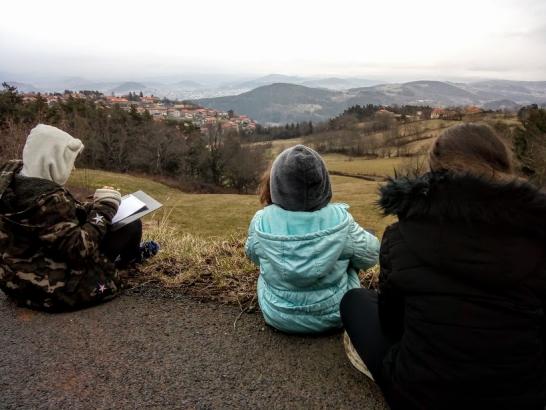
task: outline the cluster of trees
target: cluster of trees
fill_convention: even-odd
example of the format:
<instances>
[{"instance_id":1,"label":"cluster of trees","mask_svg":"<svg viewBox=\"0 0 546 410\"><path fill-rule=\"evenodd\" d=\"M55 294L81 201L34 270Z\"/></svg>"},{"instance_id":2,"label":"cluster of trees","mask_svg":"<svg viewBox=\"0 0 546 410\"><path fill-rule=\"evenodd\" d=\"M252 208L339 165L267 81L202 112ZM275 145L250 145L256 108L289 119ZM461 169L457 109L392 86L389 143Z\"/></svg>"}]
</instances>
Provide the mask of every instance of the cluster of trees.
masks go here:
<instances>
[{"instance_id":1,"label":"cluster of trees","mask_svg":"<svg viewBox=\"0 0 546 410\"><path fill-rule=\"evenodd\" d=\"M283 126L264 126L257 124L254 134L251 136L251 140L256 141L269 141L281 139L288 139L311 135L314 131L313 123L311 121L307 122L303 122L286 124Z\"/></svg>"},{"instance_id":2,"label":"cluster of trees","mask_svg":"<svg viewBox=\"0 0 546 410\"><path fill-rule=\"evenodd\" d=\"M374 132L381 131L385 129L388 124L384 121L377 121L380 117L381 112L385 111L385 107L378 105L368 104L366 105L355 105L348 108L342 113L326 123L321 127L316 127L325 130L338 130L350 127L360 123L365 123ZM421 106L405 105L399 106L396 105L388 107L387 112L397 115L397 121L402 122L408 122L418 117L422 120L431 118L432 108L428 106Z\"/></svg>"},{"instance_id":3,"label":"cluster of trees","mask_svg":"<svg viewBox=\"0 0 546 410\"><path fill-rule=\"evenodd\" d=\"M320 140L322 132L339 131L345 131L358 125L361 131L368 133L373 133L387 130L392 127L393 119L392 114L398 114L397 119L398 122L410 122L410 118L415 118L418 114L420 119L430 119L432 108L428 106L417 106L407 105L387 107L390 114L383 115L379 112L386 108L380 105L368 104L366 105L355 105L348 108L341 114L325 122L314 124L310 122L291 123L280 126L265 126L258 125L254 134L250 137L252 141L269 141L281 139L288 139L302 137L317 136ZM311 141L312 137L306 139Z\"/></svg>"},{"instance_id":4,"label":"cluster of trees","mask_svg":"<svg viewBox=\"0 0 546 410\"><path fill-rule=\"evenodd\" d=\"M140 101L140 98L143 97L143 93L141 90L138 94L135 92L130 92L124 97L128 99L128 101Z\"/></svg>"},{"instance_id":5,"label":"cluster of trees","mask_svg":"<svg viewBox=\"0 0 546 410\"><path fill-rule=\"evenodd\" d=\"M546 110L539 107L535 104L521 108L518 113L518 118L521 122L524 128L516 128L514 138L514 149L518 159L521 163L522 172L540 187L546 186Z\"/></svg>"},{"instance_id":6,"label":"cluster of trees","mask_svg":"<svg viewBox=\"0 0 546 410\"><path fill-rule=\"evenodd\" d=\"M315 133L306 137L303 142L319 152L324 153L339 153L351 156L367 156L374 157L391 155L386 151L390 141L398 140L399 134L399 121L393 112L381 111L381 107L373 105L357 106L349 108L342 114L326 123L317 125Z\"/></svg>"},{"instance_id":7,"label":"cluster of trees","mask_svg":"<svg viewBox=\"0 0 546 410\"><path fill-rule=\"evenodd\" d=\"M0 95L0 161L20 157L27 134L38 122L56 126L81 139L86 147L78 161L78 166L120 172L142 173L166 178L183 187L208 191L228 189L244 192L255 189L266 162L264 157L267 146L258 144L242 144L238 135L224 133L219 126L210 127L205 134L188 123L161 121L154 121L148 112L138 113L134 107L127 112L116 106L109 108L88 100L68 98L64 101L49 105L40 95L32 102L24 102L14 87L4 84Z\"/></svg>"}]
</instances>

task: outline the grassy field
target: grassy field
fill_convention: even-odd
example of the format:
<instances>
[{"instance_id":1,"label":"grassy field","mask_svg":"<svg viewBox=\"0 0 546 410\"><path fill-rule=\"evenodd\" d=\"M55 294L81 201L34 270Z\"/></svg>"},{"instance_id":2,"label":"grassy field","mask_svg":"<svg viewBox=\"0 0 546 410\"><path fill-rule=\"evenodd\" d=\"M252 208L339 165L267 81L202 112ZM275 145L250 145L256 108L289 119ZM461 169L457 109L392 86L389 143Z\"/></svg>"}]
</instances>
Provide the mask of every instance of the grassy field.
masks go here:
<instances>
[{"instance_id":1,"label":"grassy field","mask_svg":"<svg viewBox=\"0 0 546 410\"><path fill-rule=\"evenodd\" d=\"M372 175L389 176L394 175L394 169L400 167L404 162L403 158L393 158L367 159L359 157L350 157L339 154L327 154L323 156L329 170L339 172L358 175Z\"/></svg>"},{"instance_id":2,"label":"grassy field","mask_svg":"<svg viewBox=\"0 0 546 410\"><path fill-rule=\"evenodd\" d=\"M143 190L164 204L162 209L146 218L146 222L153 224L161 222L164 218L168 217L168 224L181 233L189 233L202 238L223 237L244 233L250 219L259 206L257 198L251 195L217 194L188 194L149 179L136 177L130 175L91 170L77 170L70 179L69 185L84 187L93 190L104 185L113 186L120 189L122 195L139 190Z\"/></svg>"},{"instance_id":3,"label":"grassy field","mask_svg":"<svg viewBox=\"0 0 546 410\"><path fill-rule=\"evenodd\" d=\"M255 307L255 288L259 269L250 263L244 255L244 243L248 225L253 215L260 207L256 195L194 194L185 193L149 179L94 170L76 170L68 183L69 188L83 188L89 191L105 185L113 186L120 189L123 194L143 190L163 203L163 209L144 218L145 237L159 242L163 248L160 254L140 267L138 276L128 278L134 291L173 296L182 293L205 299L235 304L246 310ZM376 206L378 183L349 177L332 176L334 201L348 203L355 218L363 227L375 231L380 237L385 227L394 219L383 217ZM362 273L363 283L369 285L375 281L377 270Z\"/></svg>"},{"instance_id":4,"label":"grassy field","mask_svg":"<svg viewBox=\"0 0 546 410\"><path fill-rule=\"evenodd\" d=\"M276 140L272 141L272 152L273 156L276 155L281 152L285 149L293 146L298 144L302 144L303 142L303 137L301 138L297 138L281 140Z\"/></svg>"},{"instance_id":5,"label":"grassy field","mask_svg":"<svg viewBox=\"0 0 546 410\"><path fill-rule=\"evenodd\" d=\"M67 186L91 191L106 184L120 189L124 195L141 189L165 204L161 210L145 218L145 237L159 242L163 248L160 254L139 268L139 274L128 281L138 292L157 292L171 294L188 293L194 296L237 304L244 310L255 307L255 288L259 269L250 263L244 255L244 243L248 225L254 213L261 207L255 195L211 194L189 194L154 181L129 175L90 170L76 170ZM356 221L365 228L374 231L380 238L386 226L394 221L393 217L384 218L376 207L379 183L346 176L332 176L333 201L347 203ZM356 175L393 176L394 170L407 165L407 159L399 158L364 159L335 154L326 154L324 158L330 171ZM422 124L419 135L429 138L410 143L416 145L412 149L425 148L439 131L449 125L446 121L432 121ZM271 158L284 149L302 142L302 138L272 142L270 153ZM361 273L362 282L366 287L376 282L377 267L373 271ZM406 134L411 133L409 129L402 131Z\"/></svg>"},{"instance_id":6,"label":"grassy field","mask_svg":"<svg viewBox=\"0 0 546 410\"><path fill-rule=\"evenodd\" d=\"M164 207L156 213L145 219L148 224L158 224L166 218L169 225L181 233L188 233L201 238L223 238L244 236L248 227L249 222L253 215L260 207L257 197L253 195L215 194L188 194L149 179L120 174L91 170L76 170L70 180L68 185L82 187L92 190L105 185L113 186L120 189L123 195L138 190L143 190L163 203ZM385 228L387 221L382 218L373 203L377 198L377 183L347 177L333 176L332 181L335 201L348 203L355 218L363 225L380 232ZM381 165L386 169L388 165Z\"/></svg>"}]
</instances>

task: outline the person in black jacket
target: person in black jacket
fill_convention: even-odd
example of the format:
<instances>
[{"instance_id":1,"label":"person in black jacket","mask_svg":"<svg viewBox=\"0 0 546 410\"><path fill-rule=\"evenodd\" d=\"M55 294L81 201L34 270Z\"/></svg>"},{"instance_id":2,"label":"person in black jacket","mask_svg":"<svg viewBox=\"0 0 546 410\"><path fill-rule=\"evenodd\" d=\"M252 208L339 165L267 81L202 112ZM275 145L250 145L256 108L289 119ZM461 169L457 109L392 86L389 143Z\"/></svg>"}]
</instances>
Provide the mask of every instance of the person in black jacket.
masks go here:
<instances>
[{"instance_id":1,"label":"person in black jacket","mask_svg":"<svg viewBox=\"0 0 546 410\"><path fill-rule=\"evenodd\" d=\"M546 194L515 175L508 149L489 126L475 124L464 124L449 128L434 143L429 156L430 172L420 177L392 180L381 188L380 205L385 213L398 216L398 222L386 228L381 245L379 290L355 289L345 294L340 306L342 320L349 339L348 354L355 366L362 359L393 409L545 409L546 398Z\"/></svg>"}]
</instances>

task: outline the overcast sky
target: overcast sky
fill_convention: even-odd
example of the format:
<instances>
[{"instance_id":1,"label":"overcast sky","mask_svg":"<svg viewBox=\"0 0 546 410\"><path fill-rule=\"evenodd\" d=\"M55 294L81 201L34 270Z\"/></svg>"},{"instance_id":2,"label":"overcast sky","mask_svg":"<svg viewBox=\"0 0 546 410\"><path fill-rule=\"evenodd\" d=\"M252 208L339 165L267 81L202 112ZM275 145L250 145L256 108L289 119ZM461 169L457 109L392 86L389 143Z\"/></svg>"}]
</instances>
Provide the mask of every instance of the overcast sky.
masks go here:
<instances>
[{"instance_id":1,"label":"overcast sky","mask_svg":"<svg viewBox=\"0 0 546 410\"><path fill-rule=\"evenodd\" d=\"M266 0L156 0L152 1L98 0L89 1L67 0L4 0L0 25L0 71L23 76L73 75L94 79L136 79L171 74L198 73L218 73L256 75L274 73L321 76L337 75L390 79L500 78L526 80L546 80L546 0L454 0L448 1L408 0Z\"/></svg>"}]
</instances>

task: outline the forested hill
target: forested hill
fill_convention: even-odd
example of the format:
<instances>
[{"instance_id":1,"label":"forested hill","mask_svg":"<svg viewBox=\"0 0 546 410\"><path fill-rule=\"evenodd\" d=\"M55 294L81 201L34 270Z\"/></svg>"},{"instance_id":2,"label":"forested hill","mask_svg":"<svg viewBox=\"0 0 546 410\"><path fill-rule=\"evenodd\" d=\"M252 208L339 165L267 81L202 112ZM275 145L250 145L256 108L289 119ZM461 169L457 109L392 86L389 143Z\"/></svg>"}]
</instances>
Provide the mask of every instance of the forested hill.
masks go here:
<instances>
[{"instance_id":1,"label":"forested hill","mask_svg":"<svg viewBox=\"0 0 546 410\"><path fill-rule=\"evenodd\" d=\"M243 113L261 123L287 123L303 121L322 121L338 114L343 111L344 105L342 101L335 101L344 99L343 92L317 88L312 88L299 85L284 83L277 83L270 85L262 86L239 95L197 100L199 105L219 109L233 110L239 113Z\"/></svg>"},{"instance_id":2,"label":"forested hill","mask_svg":"<svg viewBox=\"0 0 546 410\"><path fill-rule=\"evenodd\" d=\"M295 84L279 83L263 86L239 95L196 100L200 105L226 111L231 109L238 113L245 114L262 123L284 123L310 121L317 122L336 116L350 106L372 104L385 106L402 105L459 106L471 105L486 106L491 108L516 107L533 103L540 105L546 104L546 82L486 81L471 83L455 83L436 81L415 81L401 84L385 84L339 91L322 88L313 88Z\"/></svg>"}]
</instances>

